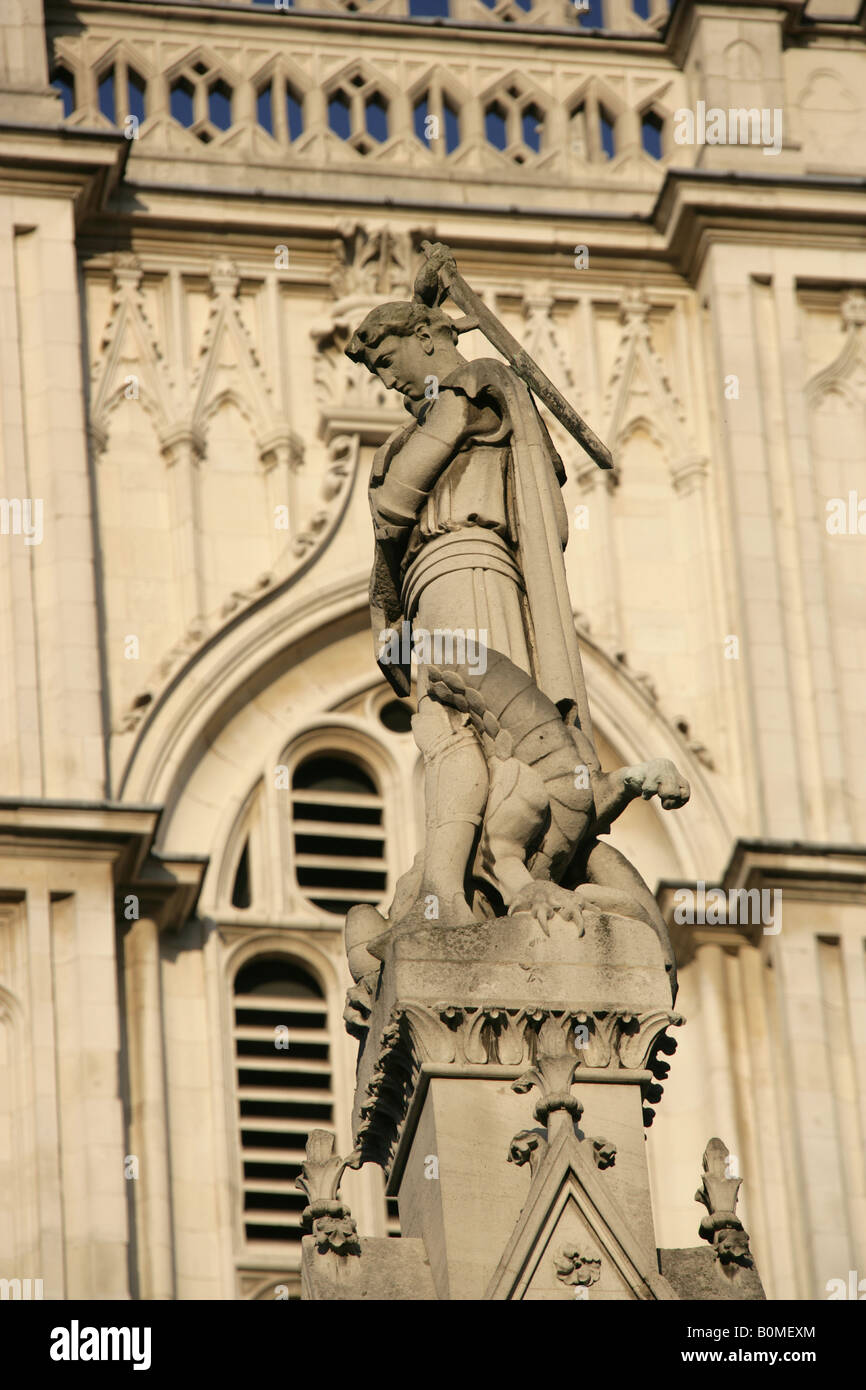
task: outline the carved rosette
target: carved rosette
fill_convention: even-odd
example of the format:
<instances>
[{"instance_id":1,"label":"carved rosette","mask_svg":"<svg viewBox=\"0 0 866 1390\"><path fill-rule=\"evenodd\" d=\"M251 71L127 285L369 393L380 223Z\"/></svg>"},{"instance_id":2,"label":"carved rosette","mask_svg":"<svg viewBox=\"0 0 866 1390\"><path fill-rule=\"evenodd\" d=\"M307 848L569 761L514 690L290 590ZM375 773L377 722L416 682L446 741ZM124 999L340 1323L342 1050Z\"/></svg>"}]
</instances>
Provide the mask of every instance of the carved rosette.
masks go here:
<instances>
[{"instance_id":1,"label":"carved rosette","mask_svg":"<svg viewBox=\"0 0 866 1390\"><path fill-rule=\"evenodd\" d=\"M378 1042L375 1066L356 1108L356 1141L366 1161L374 1161L389 1169L422 1064L457 1064L469 1067L502 1066L533 1070L543 1057L560 1056L571 1079L584 1070L650 1071L657 1077L666 1075L667 1064L658 1059L659 1052L673 1052L676 1042L666 1036L666 1029L683 1023L682 1015L661 1009L642 1013L614 1007L589 1010L577 1010L423 1003L408 1001L396 1007ZM658 1100L662 1088L644 1078L640 1089L645 1100ZM375 1046L373 1037L368 1037L364 1049ZM568 1082L563 1078L563 1090L567 1093Z\"/></svg>"},{"instance_id":2,"label":"carved rosette","mask_svg":"<svg viewBox=\"0 0 866 1390\"><path fill-rule=\"evenodd\" d=\"M582 1250L573 1244L562 1247L554 1257L554 1264L557 1278L564 1284L572 1286L590 1286L598 1281L601 1269L601 1255L594 1249Z\"/></svg>"}]
</instances>

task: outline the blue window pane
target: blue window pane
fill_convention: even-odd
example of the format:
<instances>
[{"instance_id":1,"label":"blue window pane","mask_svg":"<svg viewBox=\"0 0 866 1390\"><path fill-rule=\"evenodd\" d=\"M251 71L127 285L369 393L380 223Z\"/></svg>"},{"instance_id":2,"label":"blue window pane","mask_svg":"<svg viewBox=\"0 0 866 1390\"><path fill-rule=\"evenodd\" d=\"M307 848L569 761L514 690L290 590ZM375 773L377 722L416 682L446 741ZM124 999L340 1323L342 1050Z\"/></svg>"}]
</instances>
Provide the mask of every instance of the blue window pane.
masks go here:
<instances>
[{"instance_id":1,"label":"blue window pane","mask_svg":"<svg viewBox=\"0 0 866 1390\"><path fill-rule=\"evenodd\" d=\"M303 132L303 110L301 101L296 97L292 91L287 89L286 96L286 106L287 126L290 140L295 141Z\"/></svg>"},{"instance_id":2,"label":"blue window pane","mask_svg":"<svg viewBox=\"0 0 866 1390\"><path fill-rule=\"evenodd\" d=\"M602 0L583 0L578 9L578 17L580 25L587 28L600 28L604 27L604 21Z\"/></svg>"},{"instance_id":3,"label":"blue window pane","mask_svg":"<svg viewBox=\"0 0 866 1390\"><path fill-rule=\"evenodd\" d=\"M75 108L74 82L70 73L64 69L57 69L52 79L51 86L60 93L62 100L64 117L71 115Z\"/></svg>"},{"instance_id":4,"label":"blue window pane","mask_svg":"<svg viewBox=\"0 0 866 1390\"><path fill-rule=\"evenodd\" d=\"M209 117L212 123L222 130L228 130L232 123L231 101L232 91L225 82L220 81L210 89L208 96L208 107Z\"/></svg>"},{"instance_id":5,"label":"blue window pane","mask_svg":"<svg viewBox=\"0 0 866 1390\"><path fill-rule=\"evenodd\" d=\"M426 130L426 123L428 115L428 100L426 95L417 101L414 107L414 128L417 138L429 146L431 142Z\"/></svg>"},{"instance_id":6,"label":"blue window pane","mask_svg":"<svg viewBox=\"0 0 866 1390\"><path fill-rule=\"evenodd\" d=\"M100 112L110 121L114 123L116 119L115 96L115 85L114 70L112 67L98 83L98 103Z\"/></svg>"},{"instance_id":7,"label":"blue window pane","mask_svg":"<svg viewBox=\"0 0 866 1390\"><path fill-rule=\"evenodd\" d=\"M128 114L136 117L139 122L143 122L146 114L145 102L146 86L145 80L131 68L128 72Z\"/></svg>"},{"instance_id":8,"label":"blue window pane","mask_svg":"<svg viewBox=\"0 0 866 1390\"><path fill-rule=\"evenodd\" d=\"M526 12L530 11L532 6L533 0L515 0L515 3Z\"/></svg>"},{"instance_id":9,"label":"blue window pane","mask_svg":"<svg viewBox=\"0 0 866 1390\"><path fill-rule=\"evenodd\" d=\"M443 104L443 110L445 129L446 152L450 154L456 149L460 142L460 129L459 114L446 100Z\"/></svg>"},{"instance_id":10,"label":"blue window pane","mask_svg":"<svg viewBox=\"0 0 866 1390\"><path fill-rule=\"evenodd\" d=\"M504 113L499 107L494 105L485 112L485 133L487 141L497 149L504 150L507 144L506 122Z\"/></svg>"},{"instance_id":11,"label":"blue window pane","mask_svg":"<svg viewBox=\"0 0 866 1390\"><path fill-rule=\"evenodd\" d=\"M367 132L380 143L388 139L388 127L387 108L381 96L375 94L367 100L365 114Z\"/></svg>"},{"instance_id":12,"label":"blue window pane","mask_svg":"<svg viewBox=\"0 0 866 1390\"><path fill-rule=\"evenodd\" d=\"M348 99L343 93L339 92L328 102L328 120L330 128L337 136L345 140L349 139L351 135L351 117Z\"/></svg>"},{"instance_id":13,"label":"blue window pane","mask_svg":"<svg viewBox=\"0 0 866 1390\"><path fill-rule=\"evenodd\" d=\"M411 16L420 17L449 17L449 0L409 0L409 12Z\"/></svg>"},{"instance_id":14,"label":"blue window pane","mask_svg":"<svg viewBox=\"0 0 866 1390\"><path fill-rule=\"evenodd\" d=\"M648 19L650 12L650 0L632 0L632 6L635 13L639 17L643 19Z\"/></svg>"},{"instance_id":15,"label":"blue window pane","mask_svg":"<svg viewBox=\"0 0 866 1390\"><path fill-rule=\"evenodd\" d=\"M521 120L522 136L524 144L535 153L540 152L542 124L543 118L536 106L531 106L524 111Z\"/></svg>"},{"instance_id":16,"label":"blue window pane","mask_svg":"<svg viewBox=\"0 0 866 1390\"><path fill-rule=\"evenodd\" d=\"M602 149L608 158L613 158L615 153L614 126L612 118L600 107L599 114L600 137Z\"/></svg>"},{"instance_id":17,"label":"blue window pane","mask_svg":"<svg viewBox=\"0 0 866 1390\"><path fill-rule=\"evenodd\" d=\"M170 115L183 126L188 127L192 125L194 117L193 102L193 90L191 84L186 79L182 79L173 86L170 92Z\"/></svg>"},{"instance_id":18,"label":"blue window pane","mask_svg":"<svg viewBox=\"0 0 866 1390\"><path fill-rule=\"evenodd\" d=\"M654 111L644 115L642 119L642 141L643 147L647 154L656 159L661 159L663 151L662 144L663 121Z\"/></svg>"},{"instance_id":19,"label":"blue window pane","mask_svg":"<svg viewBox=\"0 0 866 1390\"><path fill-rule=\"evenodd\" d=\"M270 134L273 134L272 88L270 83L259 91L256 102L256 118L259 125Z\"/></svg>"}]
</instances>

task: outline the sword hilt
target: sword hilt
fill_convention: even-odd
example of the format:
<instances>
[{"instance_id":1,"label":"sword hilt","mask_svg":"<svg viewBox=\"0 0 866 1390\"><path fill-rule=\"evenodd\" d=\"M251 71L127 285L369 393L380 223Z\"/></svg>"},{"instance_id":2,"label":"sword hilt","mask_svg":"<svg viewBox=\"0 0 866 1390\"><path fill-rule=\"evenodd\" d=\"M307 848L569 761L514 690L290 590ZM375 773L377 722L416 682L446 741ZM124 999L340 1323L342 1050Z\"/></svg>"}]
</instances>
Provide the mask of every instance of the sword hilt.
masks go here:
<instances>
[{"instance_id":1,"label":"sword hilt","mask_svg":"<svg viewBox=\"0 0 866 1390\"><path fill-rule=\"evenodd\" d=\"M415 277L414 292L418 299L429 306L437 306L449 295L497 351L501 353L524 383L550 410L568 432L602 469L611 469L614 463L610 452L594 432L461 276L453 252L446 244L422 241L421 246L426 258Z\"/></svg>"}]
</instances>

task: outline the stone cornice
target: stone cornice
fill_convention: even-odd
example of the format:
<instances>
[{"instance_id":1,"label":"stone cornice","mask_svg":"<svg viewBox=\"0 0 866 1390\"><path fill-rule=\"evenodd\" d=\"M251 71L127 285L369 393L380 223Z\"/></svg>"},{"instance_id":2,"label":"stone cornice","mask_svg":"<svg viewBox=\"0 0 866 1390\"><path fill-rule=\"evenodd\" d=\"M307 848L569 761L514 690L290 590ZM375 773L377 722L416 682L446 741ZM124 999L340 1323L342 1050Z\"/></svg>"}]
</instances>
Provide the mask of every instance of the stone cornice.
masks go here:
<instances>
[{"instance_id":1,"label":"stone cornice","mask_svg":"<svg viewBox=\"0 0 866 1390\"><path fill-rule=\"evenodd\" d=\"M360 21L366 33L382 38L426 37L432 42L451 40L478 43L480 34L486 44L505 44L513 48L522 45L549 48L552 38L561 46L593 50L603 47L618 52L644 53L651 48L664 53L664 37L660 31L622 33L608 30L601 35L573 26L518 25L487 20L464 20L415 17L407 15L359 14L303 9L279 11L265 7L248 8L237 4L201 3L197 0L140 0L131 14L127 0L76 0L75 10L81 13L111 15L113 23L128 19L130 26L186 19L191 22L235 24L253 28L263 25L291 24L295 37L299 30L357 37ZM48 6L47 25L61 30L69 18L69 6ZM804 0L787 0L801 5Z\"/></svg>"},{"instance_id":2,"label":"stone cornice","mask_svg":"<svg viewBox=\"0 0 866 1390\"><path fill-rule=\"evenodd\" d=\"M764 937L764 928L760 921L734 922L717 922L678 923L674 916L678 893L685 889L692 893L698 911L709 902L708 895L736 893L781 889L786 900L841 903L866 905L866 845L827 844L796 841L741 839L735 843L721 880L709 882L661 880L656 895L670 932L679 965L689 963L700 945L720 945L727 948L760 945Z\"/></svg>"},{"instance_id":3,"label":"stone cornice","mask_svg":"<svg viewBox=\"0 0 866 1390\"><path fill-rule=\"evenodd\" d=\"M434 217L438 233L459 247L462 228L471 220L477 237L477 221L489 222L497 252L571 254L575 238L592 245L598 270L608 258L612 267L622 258L642 257L694 280L710 246L717 240L765 246L770 233L774 243L862 250L866 203L866 180L863 176L736 173L670 168L654 202L645 214L523 206L518 202L485 205L394 197L385 208L379 197L312 195L256 189L200 187L129 182L123 186L148 206L144 217L129 219L141 236L164 235L164 229L179 219L189 225L189 199L195 199L196 235L211 222L250 238L253 217L260 237L284 234L287 205L298 236L328 238L335 204L361 216L384 213L397 225ZM88 234L98 236L99 221L88 228ZM515 188L516 198L527 191Z\"/></svg>"},{"instance_id":4,"label":"stone cornice","mask_svg":"<svg viewBox=\"0 0 866 1390\"><path fill-rule=\"evenodd\" d=\"M701 11L731 12L739 22L778 18L786 35L800 40L830 35L863 44L862 17L813 17L806 13L806 0L699 0L674 0L669 17L659 29L625 33L610 29L596 32L568 25L520 25L483 21L416 17L408 15L363 14L317 11L314 7L285 11L227 3L202 3L198 0L140 0L133 10L126 0L77 0L74 9L80 13L111 16L113 23L129 21L130 26L175 19L251 27L291 23L296 34L298 30L357 35L360 18L366 32L379 37L424 37L435 43L444 40L477 42L480 33L489 44L548 46L553 38L559 47L643 54L653 50L663 55L679 57L691 39ZM48 25L61 29L69 19L69 4L54 1L46 6Z\"/></svg>"},{"instance_id":5,"label":"stone cornice","mask_svg":"<svg viewBox=\"0 0 866 1390\"><path fill-rule=\"evenodd\" d=\"M121 898L131 893L139 897L139 915L153 916L161 927L180 927L195 910L208 859L197 856L162 856L153 849L162 810L157 807L105 802L100 803L1 799L0 804L0 857L15 859L35 857L43 861L106 862L112 865L114 881Z\"/></svg>"},{"instance_id":6,"label":"stone cornice","mask_svg":"<svg viewBox=\"0 0 866 1390\"><path fill-rule=\"evenodd\" d=\"M77 223L102 212L110 196L122 178L131 143L120 132L88 131L59 125L49 127L1 122L0 127L0 193L12 196L31 194L42 196L64 196L74 200Z\"/></svg>"},{"instance_id":7,"label":"stone cornice","mask_svg":"<svg viewBox=\"0 0 866 1390\"><path fill-rule=\"evenodd\" d=\"M769 228L775 244L784 240L801 245L829 244L836 248L846 241L853 250L863 250L863 226L866 221L866 180L863 176L738 173L669 168L650 219L664 240L666 259L689 280L696 277L709 247L716 241L766 245Z\"/></svg>"},{"instance_id":8,"label":"stone cornice","mask_svg":"<svg viewBox=\"0 0 866 1390\"><path fill-rule=\"evenodd\" d=\"M106 859L115 863L118 878L137 875L148 855L156 834L160 813L157 807L102 802L30 801L2 799L0 803L0 853L17 857L32 855L57 859L75 857Z\"/></svg>"}]
</instances>

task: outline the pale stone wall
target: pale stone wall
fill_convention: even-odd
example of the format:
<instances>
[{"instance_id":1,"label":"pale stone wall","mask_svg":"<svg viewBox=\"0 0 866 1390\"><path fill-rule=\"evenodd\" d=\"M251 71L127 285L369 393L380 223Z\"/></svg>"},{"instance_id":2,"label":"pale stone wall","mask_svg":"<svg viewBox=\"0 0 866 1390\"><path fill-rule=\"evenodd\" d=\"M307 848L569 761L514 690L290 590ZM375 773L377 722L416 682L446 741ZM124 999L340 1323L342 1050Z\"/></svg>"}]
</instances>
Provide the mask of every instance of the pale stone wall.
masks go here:
<instances>
[{"instance_id":1,"label":"pale stone wall","mask_svg":"<svg viewBox=\"0 0 866 1390\"><path fill-rule=\"evenodd\" d=\"M862 534L827 531L827 502L862 487L866 407L862 35L835 0L828 21L805 28L791 7L652 3L647 21L623 0L605 4L606 33L591 33L567 4L451 1L461 29L413 21L403 0L374 0L359 13L319 0L314 13L83 1L41 7L23 3L0 23L0 439L0 491L6 500L42 499L44 536L32 547L10 522L0 537L0 745L5 772L0 839L0 1222L3 1277L44 1277L47 1296L223 1298L265 1295L297 1273L297 1255L245 1241L230 991L239 965L256 954L286 950L313 973L327 1002L337 1149L348 1153L355 1044L341 1033L346 969L339 918L313 906L297 881L289 792L275 771L318 749L361 759L382 795L389 885L416 853L420 794L414 742L383 727L365 600L372 546L365 484L371 455L401 414L341 353L351 328L374 302L407 294L422 237L453 244L465 275L613 450L617 471L606 477L559 431L572 531L566 562L604 766L671 754L689 778L693 799L675 818L637 802L613 837L653 886L707 883L782 886L783 928L680 927L683 1033L648 1142L658 1243L696 1244L699 1156L714 1133L738 1156L745 1180L742 1209L769 1297L821 1298L826 1280L866 1268L866 1062L861 867L866 836ZM700 102L782 110L782 149L675 144L674 111ZM381 1182L368 1167L343 1185L364 1233L386 1234ZM248 844L251 905L232 906L234 875ZM425 113L440 121L438 140L419 139ZM140 1177L124 1179L125 1155L139 1158ZM139 918L123 916L125 894L138 896ZM125 1256L134 1222L133 1286Z\"/></svg>"}]
</instances>

